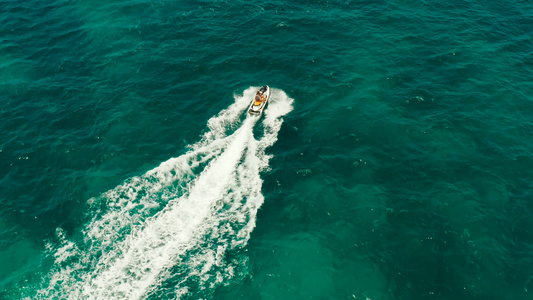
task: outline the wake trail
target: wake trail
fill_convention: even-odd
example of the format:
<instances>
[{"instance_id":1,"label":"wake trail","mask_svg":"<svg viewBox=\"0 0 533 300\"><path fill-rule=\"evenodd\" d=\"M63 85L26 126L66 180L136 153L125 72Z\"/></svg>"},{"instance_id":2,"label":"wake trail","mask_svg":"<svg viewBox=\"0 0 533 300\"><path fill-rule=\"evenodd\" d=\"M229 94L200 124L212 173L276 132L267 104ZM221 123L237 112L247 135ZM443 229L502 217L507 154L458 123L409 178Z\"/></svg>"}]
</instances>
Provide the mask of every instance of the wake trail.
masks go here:
<instances>
[{"instance_id":1,"label":"wake trail","mask_svg":"<svg viewBox=\"0 0 533 300\"><path fill-rule=\"evenodd\" d=\"M269 156L264 150L275 143L282 123L282 117L291 111L293 100L280 90L273 90L269 105L261 119L248 116L242 121L243 115L257 88L250 87L240 96L235 96L235 102L208 121L208 129L199 142L190 146L190 151L179 157L170 159L141 177L136 177L97 198L90 199L93 217L83 230L83 240L75 242L66 239L61 228L57 232L62 244L48 247L55 258L55 264L43 287L35 298L46 299L54 297L72 299L142 299L162 294L176 298L190 296L199 291L208 296L210 290L235 276L240 263L226 258L228 252L235 251L245 246L255 225L257 211L264 201L261 191L262 183L260 172L268 167ZM259 141L254 136L254 128L258 121L262 121Z\"/></svg>"}]
</instances>

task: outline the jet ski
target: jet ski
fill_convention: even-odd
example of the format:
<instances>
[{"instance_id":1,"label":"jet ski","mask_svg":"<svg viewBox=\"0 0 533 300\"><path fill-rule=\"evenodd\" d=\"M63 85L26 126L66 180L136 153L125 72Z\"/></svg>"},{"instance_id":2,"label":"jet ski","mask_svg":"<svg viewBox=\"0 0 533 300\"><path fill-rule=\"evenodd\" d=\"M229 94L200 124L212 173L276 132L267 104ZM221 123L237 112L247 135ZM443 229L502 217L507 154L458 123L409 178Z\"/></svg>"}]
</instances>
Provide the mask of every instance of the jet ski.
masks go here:
<instances>
[{"instance_id":1,"label":"jet ski","mask_svg":"<svg viewBox=\"0 0 533 300\"><path fill-rule=\"evenodd\" d=\"M270 90L269 86L265 85L258 90L255 96L252 100L248 110L248 113L252 115L257 115L257 116L261 115L261 114L265 108L269 99L270 94Z\"/></svg>"}]
</instances>

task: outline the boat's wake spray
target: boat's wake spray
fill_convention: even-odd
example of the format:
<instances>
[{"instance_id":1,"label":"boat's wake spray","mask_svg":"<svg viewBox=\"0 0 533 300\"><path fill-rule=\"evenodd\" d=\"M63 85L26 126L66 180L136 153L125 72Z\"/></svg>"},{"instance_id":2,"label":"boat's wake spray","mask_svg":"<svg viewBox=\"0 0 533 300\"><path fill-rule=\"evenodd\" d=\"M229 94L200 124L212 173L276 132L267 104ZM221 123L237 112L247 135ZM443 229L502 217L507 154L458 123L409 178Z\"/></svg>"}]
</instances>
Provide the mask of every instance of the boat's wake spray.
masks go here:
<instances>
[{"instance_id":1,"label":"boat's wake spray","mask_svg":"<svg viewBox=\"0 0 533 300\"><path fill-rule=\"evenodd\" d=\"M200 141L192 146L190 151L179 157L170 159L142 176L134 178L90 201L92 220L83 228L83 240L74 242L65 239L62 230L58 228L58 235L63 243L58 247L50 245L50 251L55 257L54 267L36 298L51 299L55 298L80 299L138 299L153 296L159 298L179 298L185 294L193 298L208 296L214 287L236 276L242 276L243 264L236 255L246 244L255 225L257 209L263 204L261 171L268 167L269 155L265 154L265 149L274 144L282 123L281 117L292 111L292 100L283 91L273 89L269 106L261 119L249 115L242 122L242 116L258 88L249 88L240 96L235 96L236 102L208 121L208 129ZM256 140L253 135L254 124L259 121L263 123L260 140Z\"/></svg>"}]
</instances>

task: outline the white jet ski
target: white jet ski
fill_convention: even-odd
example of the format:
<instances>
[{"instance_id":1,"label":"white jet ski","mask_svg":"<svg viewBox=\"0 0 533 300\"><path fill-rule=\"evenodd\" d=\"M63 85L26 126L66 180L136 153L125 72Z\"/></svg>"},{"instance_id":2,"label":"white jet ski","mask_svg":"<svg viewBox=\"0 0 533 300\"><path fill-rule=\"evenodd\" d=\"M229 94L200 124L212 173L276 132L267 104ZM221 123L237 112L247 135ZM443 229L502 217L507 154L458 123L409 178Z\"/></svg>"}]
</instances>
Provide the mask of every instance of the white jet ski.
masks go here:
<instances>
[{"instance_id":1,"label":"white jet ski","mask_svg":"<svg viewBox=\"0 0 533 300\"><path fill-rule=\"evenodd\" d=\"M257 115L257 116L261 115L261 114L265 108L269 99L270 94L270 90L269 86L265 85L259 89L251 103L248 110L248 113L252 115Z\"/></svg>"}]
</instances>

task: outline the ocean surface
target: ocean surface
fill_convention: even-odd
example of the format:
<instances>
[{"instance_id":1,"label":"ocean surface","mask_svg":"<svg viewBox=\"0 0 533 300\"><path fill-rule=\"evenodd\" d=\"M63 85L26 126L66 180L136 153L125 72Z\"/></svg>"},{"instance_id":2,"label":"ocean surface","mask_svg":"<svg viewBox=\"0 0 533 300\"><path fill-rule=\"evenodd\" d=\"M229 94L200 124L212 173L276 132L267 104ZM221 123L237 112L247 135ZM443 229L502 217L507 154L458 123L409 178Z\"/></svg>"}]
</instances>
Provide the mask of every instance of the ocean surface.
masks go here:
<instances>
[{"instance_id":1,"label":"ocean surface","mask_svg":"<svg viewBox=\"0 0 533 300\"><path fill-rule=\"evenodd\" d=\"M320 0L316 1L29 0L0 2L0 299L347 299L380 300L405 299L533 299L533 1ZM246 115L246 109L259 86L268 84L273 91L265 113L259 118Z\"/></svg>"}]
</instances>

